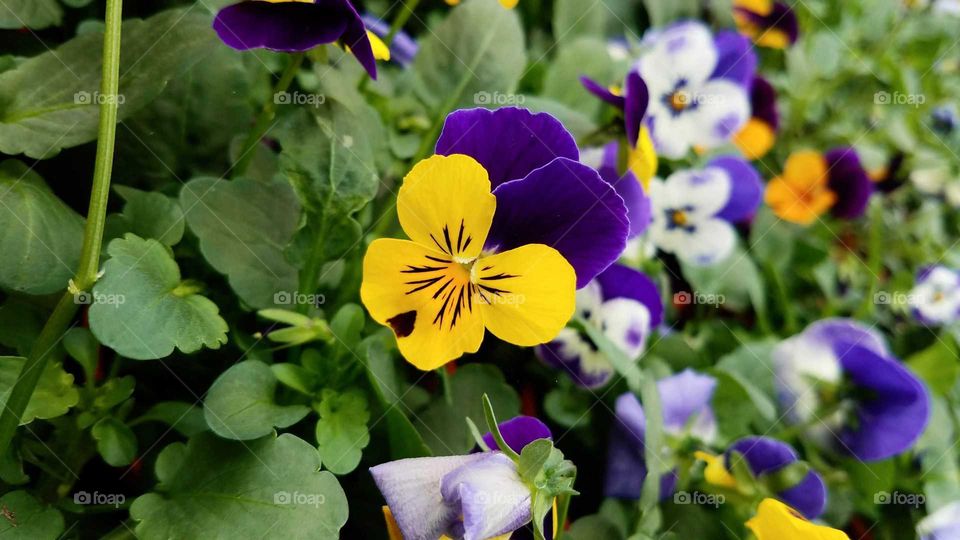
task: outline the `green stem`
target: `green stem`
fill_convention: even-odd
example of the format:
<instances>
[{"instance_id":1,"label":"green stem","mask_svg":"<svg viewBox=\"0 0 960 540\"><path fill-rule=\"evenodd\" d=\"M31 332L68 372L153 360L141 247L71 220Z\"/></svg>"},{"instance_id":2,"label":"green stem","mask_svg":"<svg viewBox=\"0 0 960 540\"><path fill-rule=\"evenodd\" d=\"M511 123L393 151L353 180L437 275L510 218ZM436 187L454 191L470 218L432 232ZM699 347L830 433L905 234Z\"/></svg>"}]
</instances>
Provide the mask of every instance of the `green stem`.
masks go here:
<instances>
[{"instance_id":1,"label":"green stem","mask_svg":"<svg viewBox=\"0 0 960 540\"><path fill-rule=\"evenodd\" d=\"M35 341L10 393L5 407L0 414L0 456L6 452L16 431L20 419L37 385L49 357L78 310L78 305L74 300L74 293L90 289L97 279L113 162L119 99L106 99L101 102L95 167L89 207L85 227L79 267L69 290L64 293ZM122 14L122 0L107 0L106 5L102 76L100 91L101 95L117 97L119 90L119 74Z\"/></svg>"},{"instance_id":2,"label":"green stem","mask_svg":"<svg viewBox=\"0 0 960 540\"><path fill-rule=\"evenodd\" d=\"M436 370L441 379L443 394L447 405L453 407L453 399L452 388L449 374L445 366L442 366Z\"/></svg>"},{"instance_id":3,"label":"green stem","mask_svg":"<svg viewBox=\"0 0 960 540\"><path fill-rule=\"evenodd\" d=\"M870 284L863 301L855 316L861 319L873 317L875 308L875 296L878 291L880 280L879 275L882 269L883 237L884 233L883 210L881 201L875 199L870 208L870 214L869 225L870 229L868 261L868 266L870 274Z\"/></svg>"},{"instance_id":4,"label":"green stem","mask_svg":"<svg viewBox=\"0 0 960 540\"><path fill-rule=\"evenodd\" d=\"M246 171L256 153L256 147L269 129L271 123L275 117L278 104L276 95L287 91L305 58L305 53L301 52L290 55L290 60L273 89L271 96L264 104L249 134L242 147L237 162L233 165L231 177L235 178L243 175Z\"/></svg>"},{"instance_id":5,"label":"green stem","mask_svg":"<svg viewBox=\"0 0 960 540\"><path fill-rule=\"evenodd\" d=\"M785 335L794 335L797 331L797 322L795 313L793 307L793 301L789 295L784 282L780 274L772 264L768 263L765 266L774 286L778 301L781 305L784 317Z\"/></svg>"}]
</instances>

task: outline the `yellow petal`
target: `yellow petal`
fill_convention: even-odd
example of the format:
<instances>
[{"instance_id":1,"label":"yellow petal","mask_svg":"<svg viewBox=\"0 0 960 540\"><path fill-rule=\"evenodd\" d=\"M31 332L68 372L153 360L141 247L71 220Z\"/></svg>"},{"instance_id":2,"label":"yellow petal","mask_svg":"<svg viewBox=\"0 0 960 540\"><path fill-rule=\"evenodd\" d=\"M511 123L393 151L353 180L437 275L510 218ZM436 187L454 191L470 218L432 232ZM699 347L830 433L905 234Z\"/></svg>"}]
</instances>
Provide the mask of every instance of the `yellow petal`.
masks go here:
<instances>
[{"instance_id":1,"label":"yellow petal","mask_svg":"<svg viewBox=\"0 0 960 540\"><path fill-rule=\"evenodd\" d=\"M736 488L737 483L735 478L729 473L724 464L724 456L718 456L710 454L706 452L696 451L694 454L697 459L704 461L707 465L704 471L705 478L708 483L718 486L730 488Z\"/></svg>"},{"instance_id":2,"label":"yellow petal","mask_svg":"<svg viewBox=\"0 0 960 540\"><path fill-rule=\"evenodd\" d=\"M505 8L510 9L514 8L518 3L518 0L499 0L501 5Z\"/></svg>"},{"instance_id":3,"label":"yellow petal","mask_svg":"<svg viewBox=\"0 0 960 540\"><path fill-rule=\"evenodd\" d=\"M371 243L364 258L362 283L360 292L362 301L374 320L393 329L401 355L420 370L435 369L467 352L474 352L478 350L484 334L483 320L470 293L473 289L468 270L445 254L405 240L379 239Z\"/></svg>"},{"instance_id":4,"label":"yellow petal","mask_svg":"<svg viewBox=\"0 0 960 540\"><path fill-rule=\"evenodd\" d=\"M827 183L827 163L825 157L821 154L815 151L809 150L801 150L793 153L789 156L784 166L784 171L783 175L786 180L796 187L805 187L814 185Z\"/></svg>"},{"instance_id":5,"label":"yellow petal","mask_svg":"<svg viewBox=\"0 0 960 540\"><path fill-rule=\"evenodd\" d=\"M733 141L747 159L752 160L758 159L766 154L773 147L776 137L774 131L770 125L763 121L756 118L751 118L737 134L733 137Z\"/></svg>"},{"instance_id":6,"label":"yellow petal","mask_svg":"<svg viewBox=\"0 0 960 540\"><path fill-rule=\"evenodd\" d=\"M790 40L788 34L781 30L774 28L769 28L764 30L752 38L757 46L779 49L786 49L790 44Z\"/></svg>"},{"instance_id":7,"label":"yellow petal","mask_svg":"<svg viewBox=\"0 0 960 540\"><path fill-rule=\"evenodd\" d=\"M817 185L803 186L798 186L781 178L775 178L767 185L764 196L766 202L777 216L784 220L802 225L810 225L820 216L826 213L836 203L836 194L830 191L824 186Z\"/></svg>"},{"instance_id":8,"label":"yellow petal","mask_svg":"<svg viewBox=\"0 0 960 540\"><path fill-rule=\"evenodd\" d=\"M763 16L769 15L772 11L773 5L773 0L734 0L733 4L734 7L744 9Z\"/></svg>"},{"instance_id":9,"label":"yellow petal","mask_svg":"<svg viewBox=\"0 0 960 540\"><path fill-rule=\"evenodd\" d=\"M636 148L631 148L628 153L628 167L638 179L644 187L644 191L648 191L651 178L656 174L658 164L658 160L650 134L646 126L642 126L639 135Z\"/></svg>"},{"instance_id":10,"label":"yellow petal","mask_svg":"<svg viewBox=\"0 0 960 540\"><path fill-rule=\"evenodd\" d=\"M404 540L398 524L393 516L391 511L388 506L382 506L382 510L386 523L389 540Z\"/></svg>"},{"instance_id":11,"label":"yellow petal","mask_svg":"<svg viewBox=\"0 0 960 540\"><path fill-rule=\"evenodd\" d=\"M373 54L376 60L389 61L391 57L389 47L375 34L369 30L366 31L367 35L370 42Z\"/></svg>"},{"instance_id":12,"label":"yellow petal","mask_svg":"<svg viewBox=\"0 0 960 540\"><path fill-rule=\"evenodd\" d=\"M766 498L760 503L757 514L745 523L759 540L849 540L848 536L839 530L824 526L817 525L808 521L793 509L776 499Z\"/></svg>"},{"instance_id":13,"label":"yellow petal","mask_svg":"<svg viewBox=\"0 0 960 540\"><path fill-rule=\"evenodd\" d=\"M406 177L398 195L397 204L400 224L411 239L420 244L440 251L460 262L469 262L480 254L490 228L496 207L496 199L491 192L491 186L487 171L473 158L463 155L440 156L436 155L417 163Z\"/></svg>"},{"instance_id":14,"label":"yellow petal","mask_svg":"<svg viewBox=\"0 0 960 540\"><path fill-rule=\"evenodd\" d=\"M460 0L445 0L446 3L451 6L455 6L459 4L460 2Z\"/></svg>"},{"instance_id":15,"label":"yellow petal","mask_svg":"<svg viewBox=\"0 0 960 540\"><path fill-rule=\"evenodd\" d=\"M548 342L556 336L573 315L575 304L576 276L573 268L559 252L548 246L540 244L529 244L509 251L478 259L474 265L472 272L480 307L485 325L494 335L507 342L522 346L531 346Z\"/></svg>"}]
</instances>

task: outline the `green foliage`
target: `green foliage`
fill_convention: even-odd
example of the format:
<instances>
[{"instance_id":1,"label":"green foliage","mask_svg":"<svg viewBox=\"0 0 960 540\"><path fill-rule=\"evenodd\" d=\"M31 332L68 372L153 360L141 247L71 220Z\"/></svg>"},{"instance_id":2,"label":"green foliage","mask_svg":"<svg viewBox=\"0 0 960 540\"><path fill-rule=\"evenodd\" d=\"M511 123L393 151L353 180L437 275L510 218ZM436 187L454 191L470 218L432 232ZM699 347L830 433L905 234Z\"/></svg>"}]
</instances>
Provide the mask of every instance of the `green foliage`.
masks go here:
<instances>
[{"instance_id":1,"label":"green foliage","mask_svg":"<svg viewBox=\"0 0 960 540\"><path fill-rule=\"evenodd\" d=\"M9 491L0 498L0 506L6 510L4 519L0 521L0 536L14 540L52 540L60 537L64 530L64 520L59 511L41 503L25 491Z\"/></svg>"},{"instance_id":2,"label":"green foliage","mask_svg":"<svg viewBox=\"0 0 960 540\"><path fill-rule=\"evenodd\" d=\"M327 469L336 474L347 474L356 468L362 455L362 450L369 444L370 436L367 425L370 419L366 398L363 393L353 389L340 393L325 388L321 394L321 400L316 407L319 417L316 427L316 436L321 457Z\"/></svg>"},{"instance_id":3,"label":"green foliage","mask_svg":"<svg viewBox=\"0 0 960 540\"><path fill-rule=\"evenodd\" d=\"M59 363L52 362L47 364L41 376L37 387L20 419L20 424L27 424L38 418L43 419L55 418L65 414L79 402L79 393L73 385L74 376L64 371ZM25 358L0 356L0 403L5 404L12 387L25 362Z\"/></svg>"}]
</instances>

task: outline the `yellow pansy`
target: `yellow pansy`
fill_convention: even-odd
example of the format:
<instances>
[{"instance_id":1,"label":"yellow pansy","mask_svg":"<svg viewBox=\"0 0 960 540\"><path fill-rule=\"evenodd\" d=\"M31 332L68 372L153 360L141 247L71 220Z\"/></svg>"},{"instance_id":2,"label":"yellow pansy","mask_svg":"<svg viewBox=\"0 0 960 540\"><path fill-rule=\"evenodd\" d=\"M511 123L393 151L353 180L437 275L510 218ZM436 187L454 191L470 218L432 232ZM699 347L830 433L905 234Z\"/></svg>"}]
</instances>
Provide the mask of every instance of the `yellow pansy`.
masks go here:
<instances>
[{"instance_id":1,"label":"yellow pansy","mask_svg":"<svg viewBox=\"0 0 960 540\"><path fill-rule=\"evenodd\" d=\"M757 118L751 118L737 134L735 134L732 140L746 158L750 160L754 160L766 155L773 146L776 140L776 134L773 128L767 123Z\"/></svg>"},{"instance_id":2,"label":"yellow pansy","mask_svg":"<svg viewBox=\"0 0 960 540\"><path fill-rule=\"evenodd\" d=\"M827 162L823 155L814 151L799 151L791 155L786 162L782 176L773 179L767 186L765 193L765 201L777 216L784 220L803 225L809 225L826 212L836 203L837 195L829 189Z\"/></svg>"},{"instance_id":3,"label":"yellow pansy","mask_svg":"<svg viewBox=\"0 0 960 540\"><path fill-rule=\"evenodd\" d=\"M849 540L848 536L842 531L825 526L815 524L807 520L798 512L776 499L766 498L760 504L756 515L746 522L746 526L751 530L758 540Z\"/></svg>"},{"instance_id":4,"label":"yellow pansy","mask_svg":"<svg viewBox=\"0 0 960 540\"><path fill-rule=\"evenodd\" d=\"M723 455L718 456L705 452L697 451L693 454L696 458L706 463L706 467L704 471L704 475L707 482L714 485L727 488L736 488L737 484L736 480L725 467Z\"/></svg>"},{"instance_id":5,"label":"yellow pansy","mask_svg":"<svg viewBox=\"0 0 960 540\"><path fill-rule=\"evenodd\" d=\"M456 154L448 156L433 156L418 163L405 178L397 199L399 222L411 240L379 239L370 244L364 259L361 298L374 320L393 329L402 355L417 368L429 371L480 347L486 328L502 340L521 346L532 346L553 340L571 317L575 306L576 275L572 266L555 248L540 244L530 244L495 254L482 252L497 204L486 169L470 156Z\"/></svg>"}]
</instances>

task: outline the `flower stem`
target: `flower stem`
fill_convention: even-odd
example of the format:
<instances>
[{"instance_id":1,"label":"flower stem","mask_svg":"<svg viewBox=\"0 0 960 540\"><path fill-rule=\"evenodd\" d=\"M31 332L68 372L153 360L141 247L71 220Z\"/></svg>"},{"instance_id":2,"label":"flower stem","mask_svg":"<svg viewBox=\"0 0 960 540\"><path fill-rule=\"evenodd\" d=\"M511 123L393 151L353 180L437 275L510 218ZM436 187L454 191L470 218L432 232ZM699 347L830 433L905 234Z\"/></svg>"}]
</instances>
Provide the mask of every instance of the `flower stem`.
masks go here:
<instances>
[{"instance_id":1,"label":"flower stem","mask_svg":"<svg viewBox=\"0 0 960 540\"><path fill-rule=\"evenodd\" d=\"M882 261L884 229L883 209L880 198L875 198L869 210L869 241L868 266L870 274L870 283L863 302L855 315L862 319L872 317L876 306L875 296L878 291L880 283L879 275L882 270Z\"/></svg>"},{"instance_id":2,"label":"flower stem","mask_svg":"<svg viewBox=\"0 0 960 540\"><path fill-rule=\"evenodd\" d=\"M231 177L235 178L243 175L246 171L256 153L256 147L269 129L275 117L278 103L277 94L285 92L290 86L305 58L305 52L290 54L290 60L273 89L271 96L264 104L249 134L242 147L237 161L232 168Z\"/></svg>"},{"instance_id":3,"label":"flower stem","mask_svg":"<svg viewBox=\"0 0 960 540\"><path fill-rule=\"evenodd\" d=\"M113 163L119 99L106 99L101 101L96 157L90 201L84 232L79 267L69 289L64 293L35 341L10 393L4 409L0 414L0 455L5 454L16 431L20 419L39 381L50 355L79 309L73 294L90 289L97 280ZM119 91L119 75L122 15L122 0L107 0L106 7L102 75L100 90L101 95L116 97Z\"/></svg>"}]
</instances>

